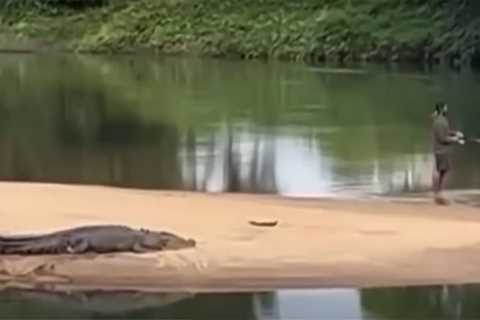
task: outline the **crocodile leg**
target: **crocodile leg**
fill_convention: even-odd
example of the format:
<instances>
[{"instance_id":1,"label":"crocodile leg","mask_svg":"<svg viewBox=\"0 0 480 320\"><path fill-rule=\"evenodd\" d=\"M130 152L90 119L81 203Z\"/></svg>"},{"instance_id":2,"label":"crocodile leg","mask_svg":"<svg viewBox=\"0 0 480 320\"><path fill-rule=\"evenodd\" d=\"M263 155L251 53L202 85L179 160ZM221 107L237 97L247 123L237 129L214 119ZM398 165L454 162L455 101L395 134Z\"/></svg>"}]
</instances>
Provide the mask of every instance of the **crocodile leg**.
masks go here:
<instances>
[{"instance_id":1,"label":"crocodile leg","mask_svg":"<svg viewBox=\"0 0 480 320\"><path fill-rule=\"evenodd\" d=\"M133 252L138 253L146 253L152 251L147 248L146 248L139 243L137 242L133 245L132 250Z\"/></svg>"},{"instance_id":2,"label":"crocodile leg","mask_svg":"<svg viewBox=\"0 0 480 320\"><path fill-rule=\"evenodd\" d=\"M89 246L88 241L84 240L80 240L75 243L67 245L67 252L72 254L76 254L85 253L88 249Z\"/></svg>"}]
</instances>

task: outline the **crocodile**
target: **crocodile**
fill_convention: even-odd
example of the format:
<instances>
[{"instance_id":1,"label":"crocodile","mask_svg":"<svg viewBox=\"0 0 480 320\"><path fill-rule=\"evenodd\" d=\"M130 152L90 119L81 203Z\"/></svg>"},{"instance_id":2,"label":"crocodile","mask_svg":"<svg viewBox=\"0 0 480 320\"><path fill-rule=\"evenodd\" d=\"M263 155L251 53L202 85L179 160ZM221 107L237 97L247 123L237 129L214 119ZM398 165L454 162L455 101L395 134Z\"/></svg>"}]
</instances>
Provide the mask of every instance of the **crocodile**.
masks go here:
<instances>
[{"instance_id":1,"label":"crocodile","mask_svg":"<svg viewBox=\"0 0 480 320\"><path fill-rule=\"evenodd\" d=\"M93 225L77 227L45 234L35 235L5 236L0 236L0 254L32 255L39 254L70 254L128 252L141 253L156 251L171 250L177 250L185 248L191 248L196 246L196 240L183 238L172 233L161 231L153 231L146 229L134 229L126 226L118 225Z\"/></svg>"}]
</instances>

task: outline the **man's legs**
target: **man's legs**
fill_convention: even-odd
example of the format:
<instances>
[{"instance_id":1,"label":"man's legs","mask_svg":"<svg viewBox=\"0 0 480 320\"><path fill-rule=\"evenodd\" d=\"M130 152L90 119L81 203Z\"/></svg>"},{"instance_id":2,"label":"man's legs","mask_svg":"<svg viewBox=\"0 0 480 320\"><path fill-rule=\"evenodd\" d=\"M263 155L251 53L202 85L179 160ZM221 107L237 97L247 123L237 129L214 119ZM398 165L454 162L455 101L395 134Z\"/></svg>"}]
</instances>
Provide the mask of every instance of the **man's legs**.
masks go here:
<instances>
[{"instance_id":1,"label":"man's legs","mask_svg":"<svg viewBox=\"0 0 480 320\"><path fill-rule=\"evenodd\" d=\"M449 203L449 201L445 198L443 197L442 192L444 188L446 177L448 171L443 170L439 172L439 176L438 181L437 190L435 194L435 201L437 204L444 205L448 205Z\"/></svg>"},{"instance_id":2,"label":"man's legs","mask_svg":"<svg viewBox=\"0 0 480 320\"><path fill-rule=\"evenodd\" d=\"M439 192L441 192L444 188L446 177L448 173L448 171L446 170L441 170L439 174L439 183L438 181Z\"/></svg>"},{"instance_id":3,"label":"man's legs","mask_svg":"<svg viewBox=\"0 0 480 320\"><path fill-rule=\"evenodd\" d=\"M435 155L436 167L436 171L433 178L433 184L435 197L435 201L437 204L446 205L448 204L448 201L442 196L442 192L445 186L446 180L447 175L450 169L450 164L449 159L447 155Z\"/></svg>"}]
</instances>

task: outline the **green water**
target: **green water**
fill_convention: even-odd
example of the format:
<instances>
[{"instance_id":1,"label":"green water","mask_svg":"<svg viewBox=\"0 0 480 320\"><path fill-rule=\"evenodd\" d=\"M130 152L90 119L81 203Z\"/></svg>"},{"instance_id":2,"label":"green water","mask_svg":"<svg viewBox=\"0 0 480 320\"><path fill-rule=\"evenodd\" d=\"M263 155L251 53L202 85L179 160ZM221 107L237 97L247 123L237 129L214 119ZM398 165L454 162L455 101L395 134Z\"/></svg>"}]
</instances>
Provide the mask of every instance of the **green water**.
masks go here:
<instances>
[{"instance_id":1,"label":"green water","mask_svg":"<svg viewBox=\"0 0 480 320\"><path fill-rule=\"evenodd\" d=\"M480 308L477 303L480 296L479 286L451 286L363 289L287 290L269 292L189 294L185 293L96 292L80 292L60 293L8 289L0 292L0 318L11 319L203 319L215 320L219 319L284 320L301 319L332 320L359 319L366 320L423 319L480 319Z\"/></svg>"},{"instance_id":2,"label":"green water","mask_svg":"<svg viewBox=\"0 0 480 320\"><path fill-rule=\"evenodd\" d=\"M0 61L0 180L96 184L141 188L266 193L315 196L336 193L389 193L424 192L430 188L432 167L430 130L432 106L439 98L450 103L452 123L467 134L480 136L479 118L480 114L480 75L470 72L427 71L419 69L364 67L353 70L314 68L298 64L162 58L123 56L119 57L34 55L2 55ZM456 149L454 155L454 171L448 187L461 191L480 189L480 144L469 144Z\"/></svg>"}]
</instances>

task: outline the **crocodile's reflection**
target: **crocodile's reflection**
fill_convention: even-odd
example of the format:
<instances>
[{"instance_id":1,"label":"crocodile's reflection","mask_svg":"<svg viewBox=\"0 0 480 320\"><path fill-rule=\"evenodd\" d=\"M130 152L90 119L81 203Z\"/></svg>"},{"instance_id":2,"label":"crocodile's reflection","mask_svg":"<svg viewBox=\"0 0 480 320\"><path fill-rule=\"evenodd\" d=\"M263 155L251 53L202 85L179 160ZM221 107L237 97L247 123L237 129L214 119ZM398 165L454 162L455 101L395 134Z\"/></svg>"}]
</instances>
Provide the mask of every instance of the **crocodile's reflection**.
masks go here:
<instances>
[{"instance_id":1,"label":"crocodile's reflection","mask_svg":"<svg viewBox=\"0 0 480 320\"><path fill-rule=\"evenodd\" d=\"M47 291L32 289L25 289L9 288L0 291L0 296L3 299L13 299L27 305L32 303L41 304L45 307L55 308L61 306L62 309L66 309L91 312L103 314L117 314L139 310L153 307L160 308L169 306L181 301L193 298L194 294L181 292L169 293L162 293L127 291L85 291L63 292Z\"/></svg>"}]
</instances>

